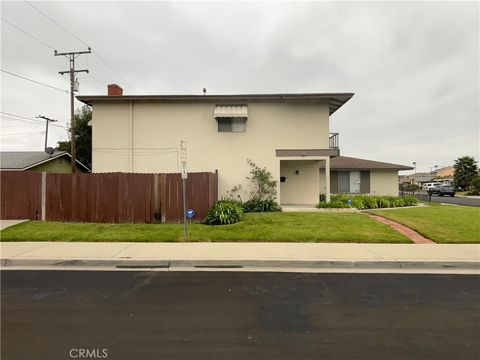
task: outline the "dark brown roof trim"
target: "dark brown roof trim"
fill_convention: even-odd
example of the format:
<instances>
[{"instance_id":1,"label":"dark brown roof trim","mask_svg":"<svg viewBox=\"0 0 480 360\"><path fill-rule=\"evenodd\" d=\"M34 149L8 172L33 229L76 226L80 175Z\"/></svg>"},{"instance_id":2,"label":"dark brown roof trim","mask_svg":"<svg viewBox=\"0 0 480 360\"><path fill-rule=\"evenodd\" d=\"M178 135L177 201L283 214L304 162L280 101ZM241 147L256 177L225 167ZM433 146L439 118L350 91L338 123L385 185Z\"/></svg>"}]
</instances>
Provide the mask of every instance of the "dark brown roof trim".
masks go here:
<instances>
[{"instance_id":1,"label":"dark brown roof trim","mask_svg":"<svg viewBox=\"0 0 480 360\"><path fill-rule=\"evenodd\" d=\"M339 156L339 149L276 149L276 157L301 157L306 156L304 157L313 156L327 156L332 157Z\"/></svg>"},{"instance_id":2,"label":"dark brown roof trim","mask_svg":"<svg viewBox=\"0 0 480 360\"><path fill-rule=\"evenodd\" d=\"M412 167L396 164L363 159L341 156L339 156L331 159L330 168L333 170L370 170L374 169L383 170L412 170ZM320 163L320 168L324 168L326 166L322 163Z\"/></svg>"}]
</instances>

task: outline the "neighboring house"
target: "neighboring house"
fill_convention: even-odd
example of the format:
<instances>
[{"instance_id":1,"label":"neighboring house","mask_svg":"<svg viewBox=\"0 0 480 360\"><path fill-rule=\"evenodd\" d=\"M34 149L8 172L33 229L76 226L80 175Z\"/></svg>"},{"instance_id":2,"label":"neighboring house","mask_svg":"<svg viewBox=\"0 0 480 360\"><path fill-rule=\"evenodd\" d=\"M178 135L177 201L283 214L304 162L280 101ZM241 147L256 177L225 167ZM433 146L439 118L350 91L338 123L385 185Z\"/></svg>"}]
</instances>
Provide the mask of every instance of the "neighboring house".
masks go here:
<instances>
[{"instance_id":1,"label":"neighboring house","mask_svg":"<svg viewBox=\"0 0 480 360\"><path fill-rule=\"evenodd\" d=\"M266 167L278 182L278 199L281 204L318 204L319 193L325 193L328 199L332 190L343 190L346 179L345 171L349 171L348 178L355 186L347 190L366 189L368 180L369 193L380 195L398 195L398 170L408 167L380 169L354 166L347 169L331 169L333 161L341 154L338 145L338 134L330 133L330 117L354 95L350 93L332 93L237 95L184 95L126 96L118 85L109 85L109 96L77 96L79 100L93 107L92 128L92 172L130 172L143 173L180 171L179 145L181 140L186 140L188 148L188 172L218 171L218 193L220 198L235 186L241 184L244 200L248 192L249 158L260 167ZM370 179L364 174L360 172L370 171Z\"/></svg>"},{"instance_id":2,"label":"neighboring house","mask_svg":"<svg viewBox=\"0 0 480 360\"><path fill-rule=\"evenodd\" d=\"M71 173L71 157L69 153L65 151L56 151L50 155L43 151L2 151L0 154L0 170L11 171L31 171L55 173ZM88 172L91 170L77 160L76 172Z\"/></svg>"},{"instance_id":3,"label":"neighboring house","mask_svg":"<svg viewBox=\"0 0 480 360\"><path fill-rule=\"evenodd\" d=\"M413 177L412 179L410 175L400 175L399 178L399 184L405 186L412 185L414 182Z\"/></svg>"},{"instance_id":4,"label":"neighboring house","mask_svg":"<svg viewBox=\"0 0 480 360\"><path fill-rule=\"evenodd\" d=\"M437 177L446 178L453 178L454 174L455 171L453 166L449 166L447 167L441 168L434 171L434 175Z\"/></svg>"},{"instance_id":5,"label":"neighboring house","mask_svg":"<svg viewBox=\"0 0 480 360\"><path fill-rule=\"evenodd\" d=\"M413 183L420 186L426 183L431 182L433 181L434 177L435 176L431 173L427 172L423 172L421 173L415 173L411 175L410 176L411 179L413 179Z\"/></svg>"}]
</instances>

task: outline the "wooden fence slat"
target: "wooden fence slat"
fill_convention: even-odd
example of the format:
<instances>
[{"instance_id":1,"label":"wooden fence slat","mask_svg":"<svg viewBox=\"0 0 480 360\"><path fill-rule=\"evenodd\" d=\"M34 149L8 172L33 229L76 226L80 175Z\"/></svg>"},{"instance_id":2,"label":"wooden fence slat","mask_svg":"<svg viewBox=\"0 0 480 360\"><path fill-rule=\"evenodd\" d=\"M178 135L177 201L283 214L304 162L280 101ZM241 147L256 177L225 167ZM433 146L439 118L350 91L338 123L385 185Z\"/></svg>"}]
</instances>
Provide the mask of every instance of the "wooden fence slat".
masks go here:
<instances>
[{"instance_id":1,"label":"wooden fence slat","mask_svg":"<svg viewBox=\"0 0 480 360\"><path fill-rule=\"evenodd\" d=\"M45 219L52 221L92 222L109 223L134 223L175 222L183 221L183 208L182 179L179 173L161 174L112 173L76 174L59 174L47 173L44 190L45 196ZM0 176L0 192L1 200L0 215L2 219L25 219L40 220L42 215L42 174L37 172L23 172L1 171ZM190 173L186 183L187 207L195 209L196 213L194 220L202 220L217 198L218 173Z\"/></svg>"}]
</instances>

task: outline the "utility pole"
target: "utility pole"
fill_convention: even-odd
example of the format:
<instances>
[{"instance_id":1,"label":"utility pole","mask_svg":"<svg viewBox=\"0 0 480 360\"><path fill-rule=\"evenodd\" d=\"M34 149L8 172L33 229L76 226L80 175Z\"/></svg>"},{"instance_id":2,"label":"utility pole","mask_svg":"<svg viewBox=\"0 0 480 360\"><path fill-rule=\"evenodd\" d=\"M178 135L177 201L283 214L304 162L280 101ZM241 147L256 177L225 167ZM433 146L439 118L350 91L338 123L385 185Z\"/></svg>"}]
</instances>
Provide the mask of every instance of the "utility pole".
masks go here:
<instances>
[{"instance_id":1,"label":"utility pole","mask_svg":"<svg viewBox=\"0 0 480 360\"><path fill-rule=\"evenodd\" d=\"M74 77L75 73L85 72L88 73L88 70L75 70L75 59L79 56L83 54L91 54L91 49L89 46L88 51L72 52L58 53L55 49L54 54L56 56L63 56L68 57L70 66L70 70L66 71L60 71L61 76L69 72L70 76L70 95L71 117L71 161L72 173L76 173L76 142L75 138L74 115L74 92L78 91L78 83L75 83L75 79Z\"/></svg>"},{"instance_id":2,"label":"utility pole","mask_svg":"<svg viewBox=\"0 0 480 360\"><path fill-rule=\"evenodd\" d=\"M40 115L36 117L39 118L41 118L46 120L46 125L45 142L45 148L44 146L45 152L47 148L48 134L49 122L57 122L57 120L51 119L47 117Z\"/></svg>"}]
</instances>

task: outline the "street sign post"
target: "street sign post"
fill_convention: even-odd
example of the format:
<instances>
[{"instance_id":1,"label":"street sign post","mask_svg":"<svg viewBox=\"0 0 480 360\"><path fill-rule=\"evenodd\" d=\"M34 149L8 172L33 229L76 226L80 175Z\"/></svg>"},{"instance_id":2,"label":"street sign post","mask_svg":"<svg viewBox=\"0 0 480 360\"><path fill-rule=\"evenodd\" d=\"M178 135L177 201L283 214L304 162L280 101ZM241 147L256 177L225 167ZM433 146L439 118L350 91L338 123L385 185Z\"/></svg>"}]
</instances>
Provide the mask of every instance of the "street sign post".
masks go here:
<instances>
[{"instance_id":1,"label":"street sign post","mask_svg":"<svg viewBox=\"0 0 480 360\"><path fill-rule=\"evenodd\" d=\"M187 241L188 236L187 225L186 202L186 181L188 176L187 171L187 145L186 141L182 140L180 143L181 161L181 170L183 198L183 202L184 224L184 240Z\"/></svg>"}]
</instances>

